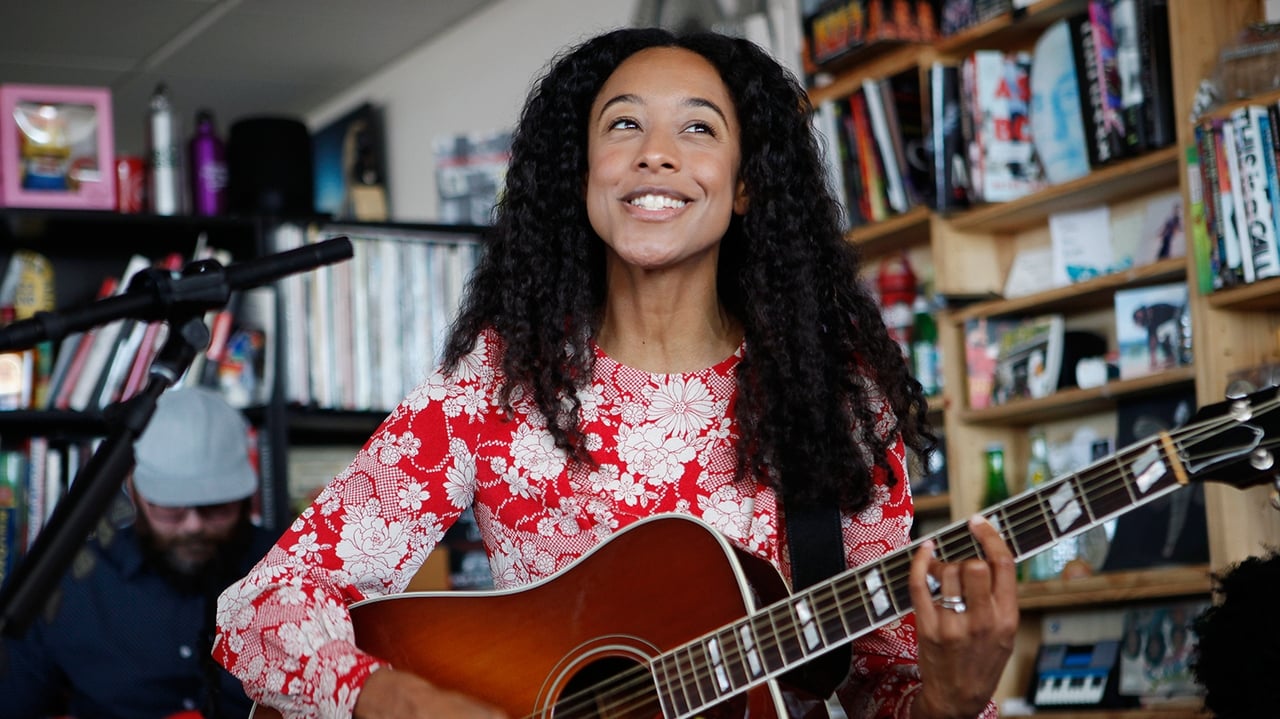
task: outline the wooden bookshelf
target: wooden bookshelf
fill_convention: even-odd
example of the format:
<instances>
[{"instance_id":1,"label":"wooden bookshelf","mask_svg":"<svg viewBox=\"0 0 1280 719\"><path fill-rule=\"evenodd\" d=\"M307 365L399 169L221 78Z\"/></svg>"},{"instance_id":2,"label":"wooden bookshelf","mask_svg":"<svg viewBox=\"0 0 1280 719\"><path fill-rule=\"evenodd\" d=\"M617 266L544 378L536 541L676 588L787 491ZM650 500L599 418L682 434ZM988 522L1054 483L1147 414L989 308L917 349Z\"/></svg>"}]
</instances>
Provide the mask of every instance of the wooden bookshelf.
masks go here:
<instances>
[{"instance_id":1,"label":"wooden bookshelf","mask_svg":"<svg viewBox=\"0 0 1280 719\"><path fill-rule=\"evenodd\" d=\"M1195 368L1188 366L1132 379L1112 381L1100 386L1086 389L1076 388L1063 389L1044 398L1015 400L996 406L979 409L965 409L960 412L963 422L975 425L1026 426L1114 408L1117 400L1162 392L1181 386L1193 386L1196 374Z\"/></svg>"},{"instance_id":2,"label":"wooden bookshelf","mask_svg":"<svg viewBox=\"0 0 1280 719\"><path fill-rule=\"evenodd\" d=\"M1081 609L1084 605L1107 605L1143 600L1167 599L1190 596L1209 596L1212 586L1209 566L1201 564L1130 571L1102 573L1087 577L1071 579L1058 579L1021 583L1018 588L1019 608L1025 610Z\"/></svg>"},{"instance_id":3,"label":"wooden bookshelf","mask_svg":"<svg viewBox=\"0 0 1280 719\"><path fill-rule=\"evenodd\" d=\"M848 241L860 248L864 257L879 255L892 251L928 245L930 238L930 226L932 213L927 206L919 205L901 214L882 221L861 226L850 231L845 237Z\"/></svg>"}]
</instances>

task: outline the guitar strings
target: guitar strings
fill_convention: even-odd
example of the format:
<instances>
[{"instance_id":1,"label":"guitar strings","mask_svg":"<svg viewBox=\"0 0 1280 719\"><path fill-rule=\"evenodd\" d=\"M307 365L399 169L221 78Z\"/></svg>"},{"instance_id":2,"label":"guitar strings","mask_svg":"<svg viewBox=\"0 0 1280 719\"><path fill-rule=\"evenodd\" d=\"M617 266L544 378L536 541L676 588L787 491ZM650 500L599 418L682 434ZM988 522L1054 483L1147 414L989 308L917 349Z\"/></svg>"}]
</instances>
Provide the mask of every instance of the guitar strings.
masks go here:
<instances>
[{"instance_id":1,"label":"guitar strings","mask_svg":"<svg viewBox=\"0 0 1280 719\"><path fill-rule=\"evenodd\" d=\"M582 691L556 701L556 716L572 717L589 708L613 710L657 702L653 694L653 685L659 682L651 669L638 666L612 676L608 690L602 693ZM1115 493L1128 493L1128 483L1115 481L1129 474L1118 462L1126 455L1137 456L1153 442L1149 439L1134 444L1074 474L1058 478L1043 486L1036 494L1047 494L1044 489L1068 483L1073 479L1093 503L1114 497ZM763 655L770 647L785 657L782 645L789 642L802 647L800 629L791 613L792 603L799 594L780 600L731 626L738 627L766 616L774 631L759 638L756 651ZM856 589L865 612L866 597L855 573L865 575L865 566L843 574L829 582L831 600L823 600L818 591L807 592L817 623L824 627L834 618L845 626L845 613L842 608L844 591ZM985 510L983 515L1012 507L1016 511L1006 512L1001 534L1015 534L1029 525L1044 523L1046 512L1038 501L1029 501L1025 492ZM981 550L972 536L960 525L941 532L937 552L949 562L980 556ZM1231 429L1239 424L1234 418L1218 418L1177 428L1168 434L1182 452L1188 452L1203 440L1220 434L1223 429L1213 429L1216 423ZM691 710L728 699L717 695L709 703L702 695L703 682L714 678L715 666L689 657L692 668L692 697L687 681L680 677L679 688L689 700ZM745 656L731 631L720 630L665 652L657 658L704 646L705 638L713 636L731 638L730 642L719 642L723 666L734 660L740 664ZM889 586L899 584L909 576L914 545L895 551L879 561ZM732 696L784 670L771 670L739 687L735 687ZM1279 399L1261 403L1254 411L1255 416L1280 406ZM848 633L841 641L824 645L823 649L832 649L857 638L862 634ZM775 618L786 611L785 629L779 632ZM895 619L910 612L898 607L894 596ZM1089 515L1088 526L1094 526L1102 521ZM1154 498L1148 497L1142 501L1128 504L1136 507ZM666 691L675 691L674 683L666 682ZM1276 446L1269 440L1258 444L1262 447ZM1063 537L1050 534L1052 545ZM953 539L946 537L948 533L964 534Z\"/></svg>"},{"instance_id":2,"label":"guitar strings","mask_svg":"<svg viewBox=\"0 0 1280 719\"><path fill-rule=\"evenodd\" d=\"M625 672L613 678L625 677L629 674L634 674L634 678L621 684L614 684L609 694L616 695L621 691L642 686L643 695L647 703L654 700L650 693L653 676L651 672L643 671L643 667L636 667L634 671ZM693 678L693 687L698 700L702 700L700 687L702 680L712 677L713 667L704 663L695 661L690 657L694 669ZM1108 470L1103 476L1096 478L1092 481L1093 488L1105 485L1112 487L1116 486L1114 482L1115 475L1124 476L1125 472L1121 470ZM899 571L904 565L900 562L896 567L882 559L882 564L886 565L887 572L890 576L890 582L899 582L906 576ZM1191 436L1196 434L1198 430L1203 428L1207 434L1212 435L1207 429L1210 423L1206 423L1202 425L1194 425L1175 430L1176 434ZM829 619L831 615L829 606L825 603L819 602L814 605L820 621L824 618ZM770 621L775 627L774 637L779 640L787 639L798 640L798 631L786 632L776 632L776 622ZM737 650L737 642L731 642L731 651L725 651L724 660L736 659L740 661L742 656ZM635 698L637 694L632 694L625 696L620 696L605 706L618 707ZM945 546L955 550L955 544L967 545L976 552L977 548L970 534L967 540L963 539L958 542L953 542ZM1019 510L1022 515L1030 514L1037 518L1031 521L1038 521L1038 518L1042 513L1038 504L1034 504L1027 510ZM840 598L840 593L832 592L835 599L835 616L843 621L843 616L839 610ZM1086 474L1088 470L1099 468L1109 460L1102 460L1097 464L1082 471L1077 476L1087 480ZM757 615L769 615L771 620L779 606L770 606ZM676 648L664 654L669 655L697 644L701 644L702 640ZM571 712L576 711L579 707L569 704L558 702L557 707L562 710L568 708ZM1117 460L1121 455L1130 452L1132 448L1128 448L1108 459L1112 461ZM1006 516L1006 523L1016 527L1025 523L1021 520L1009 521ZM785 626L794 627L794 620L789 614L790 610L788 606L788 621ZM1184 440L1179 440L1184 451L1193 445ZM681 680L680 687L687 696L689 692L685 681ZM1053 484L1061 484L1069 480L1070 476L1059 480L1055 480ZM591 706L599 706L600 702L596 699L590 699ZM1146 447L1149 442L1135 444L1134 447ZM1120 486L1113 491L1126 491L1124 486ZM851 642L855 637L851 636L846 639ZM776 604L781 605L789 600L784 600ZM905 565L909 573L909 560ZM841 643L837 643L828 646L835 647ZM717 695L715 701L721 700ZM1096 523L1091 519L1090 524ZM900 550L894 554L902 553ZM749 681L746 686L751 686ZM812 597L817 598L816 593ZM1086 486L1082 483L1082 487Z\"/></svg>"}]
</instances>

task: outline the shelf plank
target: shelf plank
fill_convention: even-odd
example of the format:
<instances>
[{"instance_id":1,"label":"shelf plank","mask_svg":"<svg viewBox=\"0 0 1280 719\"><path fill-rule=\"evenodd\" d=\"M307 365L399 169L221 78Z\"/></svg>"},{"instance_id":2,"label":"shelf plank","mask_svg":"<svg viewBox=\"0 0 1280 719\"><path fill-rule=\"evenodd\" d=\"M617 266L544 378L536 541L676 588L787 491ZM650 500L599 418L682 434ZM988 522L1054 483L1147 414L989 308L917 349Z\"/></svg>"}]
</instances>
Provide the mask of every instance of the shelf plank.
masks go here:
<instances>
[{"instance_id":1,"label":"shelf plank","mask_svg":"<svg viewBox=\"0 0 1280 719\"><path fill-rule=\"evenodd\" d=\"M930 238L932 212L928 206L920 205L901 214L882 221L857 227L846 234L846 240L858 247L864 258L880 255L893 251L928 245Z\"/></svg>"},{"instance_id":2,"label":"shelf plank","mask_svg":"<svg viewBox=\"0 0 1280 719\"><path fill-rule=\"evenodd\" d=\"M986 317L1096 308L1112 304L1114 292L1120 289L1185 280L1187 271L1186 258L1170 258L1085 281L1018 298L984 301L972 304L948 314L957 322Z\"/></svg>"},{"instance_id":3,"label":"shelf plank","mask_svg":"<svg viewBox=\"0 0 1280 719\"><path fill-rule=\"evenodd\" d=\"M926 516L949 515L950 511L950 495L946 493L941 494L913 496L914 513L918 516Z\"/></svg>"},{"instance_id":4,"label":"shelf plank","mask_svg":"<svg viewBox=\"0 0 1280 719\"><path fill-rule=\"evenodd\" d=\"M913 43L873 43L849 59L851 65L843 70L836 68L836 77L830 83L809 89L810 102L815 106L826 100L837 100L845 98L861 87L864 80L870 79L877 80L899 74L926 64L932 55L932 48L929 44ZM846 64L842 61L838 64L842 67Z\"/></svg>"},{"instance_id":5,"label":"shelf plank","mask_svg":"<svg viewBox=\"0 0 1280 719\"><path fill-rule=\"evenodd\" d=\"M1117 400L1171 389L1180 385L1194 384L1196 374L1194 366L1187 366L1137 378L1109 382L1101 386L1087 389L1074 388L1064 389L1044 398L1016 400L998 406L979 409L966 409L961 411L962 422L978 425L1025 426L1114 408Z\"/></svg>"},{"instance_id":6,"label":"shelf plank","mask_svg":"<svg viewBox=\"0 0 1280 719\"><path fill-rule=\"evenodd\" d=\"M1025 582L1018 585L1019 609L1034 610L1077 608L1081 606L1128 602L1137 600L1170 598L1194 595L1210 595L1212 584L1209 566L1204 564L1120 572L1102 573L1087 577L1071 579L1055 579L1037 582Z\"/></svg>"},{"instance_id":7,"label":"shelf plank","mask_svg":"<svg viewBox=\"0 0 1280 719\"><path fill-rule=\"evenodd\" d=\"M1015 232L1043 224L1051 214L1111 204L1159 189L1176 187L1179 181L1178 147L1167 147L1099 169L1083 177L1053 186L1014 201L982 205L950 216L950 223L955 229L970 232Z\"/></svg>"},{"instance_id":8,"label":"shelf plank","mask_svg":"<svg viewBox=\"0 0 1280 719\"><path fill-rule=\"evenodd\" d=\"M1218 290L1206 296L1209 305L1217 309L1245 311L1266 311L1280 309L1280 277L1274 277L1244 285Z\"/></svg>"},{"instance_id":9,"label":"shelf plank","mask_svg":"<svg viewBox=\"0 0 1280 719\"><path fill-rule=\"evenodd\" d=\"M1032 43L1052 22L1087 11L1087 0L1040 0L1030 6L1021 14L1015 17L1013 13L1005 13L1000 16L964 29L939 41L935 46L938 54L951 58L960 58L980 48L1006 48Z\"/></svg>"}]
</instances>

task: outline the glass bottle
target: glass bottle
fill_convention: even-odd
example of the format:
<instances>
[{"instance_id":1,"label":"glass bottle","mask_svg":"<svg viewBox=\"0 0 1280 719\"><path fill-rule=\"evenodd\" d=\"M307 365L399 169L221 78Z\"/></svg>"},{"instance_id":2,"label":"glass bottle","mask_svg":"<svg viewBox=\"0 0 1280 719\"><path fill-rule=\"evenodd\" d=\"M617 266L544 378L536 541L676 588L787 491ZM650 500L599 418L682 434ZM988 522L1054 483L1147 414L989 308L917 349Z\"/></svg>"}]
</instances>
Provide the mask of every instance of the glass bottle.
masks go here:
<instances>
[{"instance_id":1,"label":"glass bottle","mask_svg":"<svg viewBox=\"0 0 1280 719\"><path fill-rule=\"evenodd\" d=\"M913 330L911 336L911 354L913 374L922 386L924 394L928 396L935 396L940 392L939 374L937 326L928 301L923 295L918 295L913 302Z\"/></svg>"},{"instance_id":2,"label":"glass bottle","mask_svg":"<svg viewBox=\"0 0 1280 719\"><path fill-rule=\"evenodd\" d=\"M984 507L988 508L1007 499L1010 495L1005 474L1005 457L1003 444L993 443L986 447L986 468L987 472L985 492L983 500Z\"/></svg>"}]
</instances>

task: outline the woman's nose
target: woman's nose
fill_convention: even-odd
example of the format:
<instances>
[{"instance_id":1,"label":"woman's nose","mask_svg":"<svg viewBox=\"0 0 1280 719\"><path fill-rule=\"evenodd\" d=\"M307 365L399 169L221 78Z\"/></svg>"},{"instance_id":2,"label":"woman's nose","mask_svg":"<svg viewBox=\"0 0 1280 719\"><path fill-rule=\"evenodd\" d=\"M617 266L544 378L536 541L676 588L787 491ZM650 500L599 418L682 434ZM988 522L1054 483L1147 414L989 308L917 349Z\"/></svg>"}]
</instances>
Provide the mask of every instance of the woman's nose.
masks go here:
<instances>
[{"instance_id":1,"label":"woman's nose","mask_svg":"<svg viewBox=\"0 0 1280 719\"><path fill-rule=\"evenodd\" d=\"M655 133L647 136L640 149L637 159L637 167L649 170L676 170L679 166L678 155L673 143L667 138Z\"/></svg>"}]
</instances>

